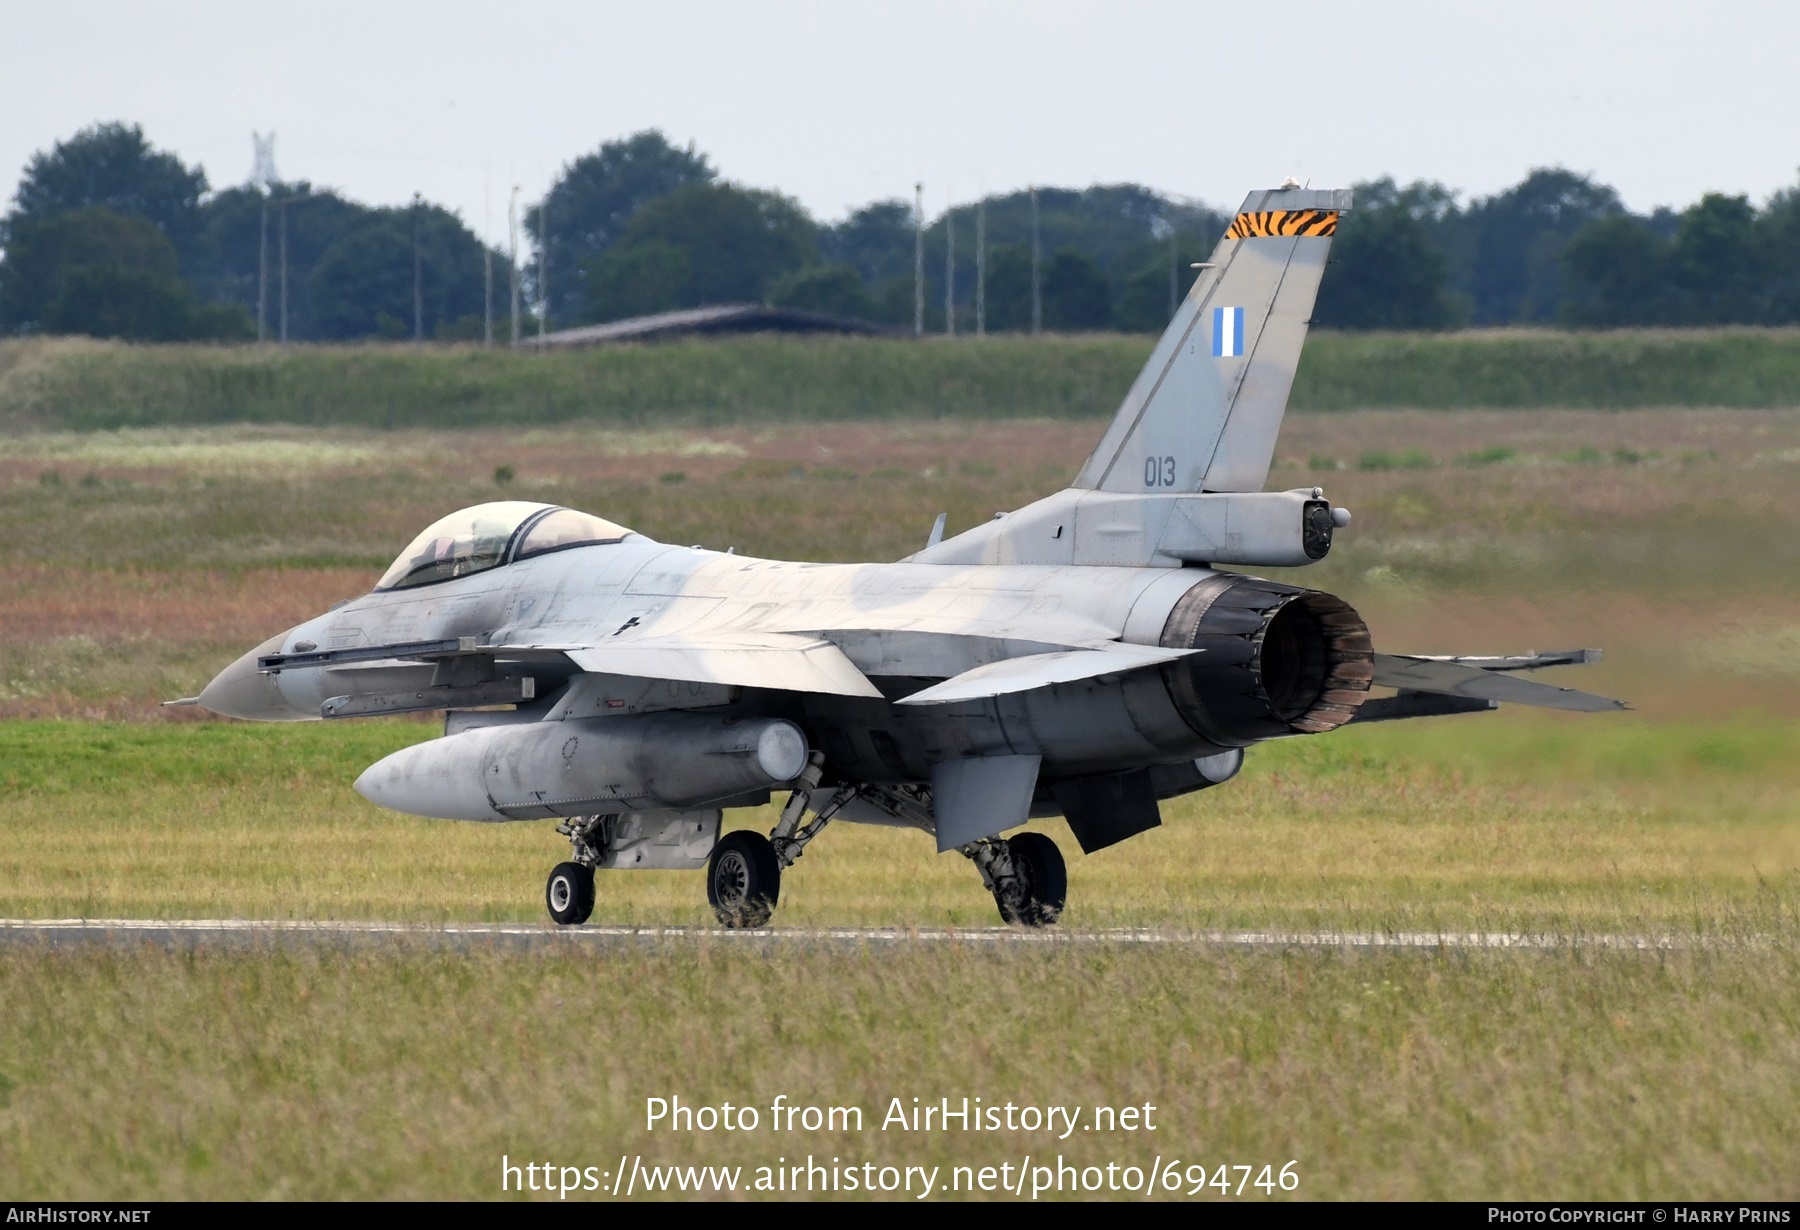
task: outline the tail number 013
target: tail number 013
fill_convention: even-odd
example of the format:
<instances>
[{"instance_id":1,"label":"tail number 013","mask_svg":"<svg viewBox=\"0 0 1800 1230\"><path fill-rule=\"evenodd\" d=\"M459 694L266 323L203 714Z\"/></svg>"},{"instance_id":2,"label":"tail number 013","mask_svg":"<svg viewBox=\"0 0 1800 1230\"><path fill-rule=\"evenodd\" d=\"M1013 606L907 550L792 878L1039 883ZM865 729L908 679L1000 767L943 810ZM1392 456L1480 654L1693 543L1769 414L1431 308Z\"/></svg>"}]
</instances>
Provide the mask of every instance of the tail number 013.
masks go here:
<instances>
[{"instance_id":1,"label":"tail number 013","mask_svg":"<svg viewBox=\"0 0 1800 1230\"><path fill-rule=\"evenodd\" d=\"M1176 484L1177 463L1173 455L1146 457L1144 469L1144 480L1146 488L1156 488L1160 487L1173 488Z\"/></svg>"}]
</instances>

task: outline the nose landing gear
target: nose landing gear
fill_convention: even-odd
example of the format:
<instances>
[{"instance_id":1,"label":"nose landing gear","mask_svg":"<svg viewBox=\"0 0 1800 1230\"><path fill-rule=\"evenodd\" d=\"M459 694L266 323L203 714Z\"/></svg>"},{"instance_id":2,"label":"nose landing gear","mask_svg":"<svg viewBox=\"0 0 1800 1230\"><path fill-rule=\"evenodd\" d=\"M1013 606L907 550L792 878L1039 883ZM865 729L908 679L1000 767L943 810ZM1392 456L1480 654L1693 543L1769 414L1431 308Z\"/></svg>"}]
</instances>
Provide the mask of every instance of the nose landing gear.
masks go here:
<instances>
[{"instance_id":1,"label":"nose landing gear","mask_svg":"<svg viewBox=\"0 0 1800 1230\"><path fill-rule=\"evenodd\" d=\"M592 914L596 899L593 868L574 862L565 862L557 865L552 871L546 883L546 904L553 920L562 925L578 925L585 922Z\"/></svg>"}]
</instances>

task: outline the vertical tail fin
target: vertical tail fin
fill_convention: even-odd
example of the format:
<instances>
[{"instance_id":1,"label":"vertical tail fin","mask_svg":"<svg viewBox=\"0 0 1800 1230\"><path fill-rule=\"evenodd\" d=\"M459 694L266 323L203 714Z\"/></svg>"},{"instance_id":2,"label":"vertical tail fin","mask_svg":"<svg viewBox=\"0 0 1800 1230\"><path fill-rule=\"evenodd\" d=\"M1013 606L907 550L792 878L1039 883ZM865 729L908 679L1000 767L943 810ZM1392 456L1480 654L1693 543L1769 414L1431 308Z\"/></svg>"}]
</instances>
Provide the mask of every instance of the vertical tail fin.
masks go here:
<instances>
[{"instance_id":1,"label":"vertical tail fin","mask_svg":"<svg viewBox=\"0 0 1800 1230\"><path fill-rule=\"evenodd\" d=\"M1263 489L1328 252L1341 213L1351 208L1351 191L1286 188L1251 193L1162 336L1101 441L1073 485L1077 488L1119 493L1250 492Z\"/></svg>"}]
</instances>

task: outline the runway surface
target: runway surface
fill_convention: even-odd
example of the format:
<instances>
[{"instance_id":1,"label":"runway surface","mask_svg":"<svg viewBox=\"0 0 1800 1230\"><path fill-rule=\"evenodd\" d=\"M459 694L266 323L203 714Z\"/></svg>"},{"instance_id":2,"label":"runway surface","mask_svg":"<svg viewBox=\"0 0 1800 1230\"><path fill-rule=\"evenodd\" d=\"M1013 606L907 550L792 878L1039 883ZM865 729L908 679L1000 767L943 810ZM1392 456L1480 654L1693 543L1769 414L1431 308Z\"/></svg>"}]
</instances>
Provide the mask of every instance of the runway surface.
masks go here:
<instances>
[{"instance_id":1,"label":"runway surface","mask_svg":"<svg viewBox=\"0 0 1800 1230\"><path fill-rule=\"evenodd\" d=\"M774 928L749 932L712 927L588 925L564 929L550 924L422 924L371 922L112 919L0 920L0 945L154 947L183 949L337 945L362 948L545 951L618 948L701 941L753 946L794 945L873 947L921 944L1158 946L1269 950L1306 949L1456 951L1472 950L1563 951L1582 949L1669 951L1700 946L1701 940L1666 935L1467 933L1218 930L1194 932L993 928Z\"/></svg>"}]
</instances>

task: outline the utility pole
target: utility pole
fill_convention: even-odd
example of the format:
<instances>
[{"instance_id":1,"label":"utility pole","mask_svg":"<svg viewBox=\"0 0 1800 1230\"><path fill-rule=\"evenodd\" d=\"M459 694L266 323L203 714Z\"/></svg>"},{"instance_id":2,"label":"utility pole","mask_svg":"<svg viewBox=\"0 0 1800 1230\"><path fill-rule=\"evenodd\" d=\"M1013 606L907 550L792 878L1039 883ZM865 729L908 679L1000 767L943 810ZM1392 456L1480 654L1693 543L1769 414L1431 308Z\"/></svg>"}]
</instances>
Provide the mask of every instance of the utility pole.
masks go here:
<instances>
[{"instance_id":1,"label":"utility pole","mask_svg":"<svg viewBox=\"0 0 1800 1230\"><path fill-rule=\"evenodd\" d=\"M509 205L509 263L510 285L510 323L509 344L516 345L520 338L521 310L521 292L519 280L517 202L520 185L514 184Z\"/></svg>"},{"instance_id":2,"label":"utility pole","mask_svg":"<svg viewBox=\"0 0 1800 1230\"><path fill-rule=\"evenodd\" d=\"M1168 240L1169 244L1168 262L1169 284L1169 318L1173 319L1179 304L1178 262L1177 253L1177 235L1173 225L1169 224Z\"/></svg>"},{"instance_id":3,"label":"utility pole","mask_svg":"<svg viewBox=\"0 0 1800 1230\"><path fill-rule=\"evenodd\" d=\"M924 213L922 193L922 183L915 183L915 263L914 330L915 336L922 336L924 331Z\"/></svg>"},{"instance_id":4,"label":"utility pole","mask_svg":"<svg viewBox=\"0 0 1800 1230\"><path fill-rule=\"evenodd\" d=\"M279 180L274 161L275 132L271 131L266 136L252 131L254 157L250 183L258 189L261 199L257 309L257 339L259 343L267 340L268 218L271 189Z\"/></svg>"},{"instance_id":5,"label":"utility pole","mask_svg":"<svg viewBox=\"0 0 1800 1230\"><path fill-rule=\"evenodd\" d=\"M268 191L266 186L262 191L259 250L258 300L257 305L257 339L260 344L266 341L268 250L268 212L269 208Z\"/></svg>"},{"instance_id":6,"label":"utility pole","mask_svg":"<svg viewBox=\"0 0 1800 1230\"><path fill-rule=\"evenodd\" d=\"M1035 336L1040 334L1042 330L1041 269L1041 253L1038 196L1035 186L1030 188L1031 268L1031 333Z\"/></svg>"},{"instance_id":7,"label":"utility pole","mask_svg":"<svg viewBox=\"0 0 1800 1230\"><path fill-rule=\"evenodd\" d=\"M279 331L280 343L283 347L287 346L289 330L288 293L287 207L290 201L284 197L279 208Z\"/></svg>"},{"instance_id":8,"label":"utility pole","mask_svg":"<svg viewBox=\"0 0 1800 1230\"><path fill-rule=\"evenodd\" d=\"M416 191L413 201L413 286L414 320L413 338L416 344L422 342L423 336L422 264L420 242L420 212L421 196Z\"/></svg>"},{"instance_id":9,"label":"utility pole","mask_svg":"<svg viewBox=\"0 0 1800 1230\"><path fill-rule=\"evenodd\" d=\"M948 202L945 216L946 244L945 303L945 333L947 337L955 337L955 258L954 235L954 205Z\"/></svg>"},{"instance_id":10,"label":"utility pole","mask_svg":"<svg viewBox=\"0 0 1800 1230\"><path fill-rule=\"evenodd\" d=\"M540 354L544 352L543 342L545 337L550 304L547 275L547 263L549 243L549 229L548 208L550 196L548 190L539 207L540 216L538 274L538 288L540 308L538 318L538 334Z\"/></svg>"},{"instance_id":11,"label":"utility pole","mask_svg":"<svg viewBox=\"0 0 1800 1230\"><path fill-rule=\"evenodd\" d=\"M484 241L484 300L483 345L490 348L493 344L493 307L492 303L493 285L493 275L492 250Z\"/></svg>"},{"instance_id":12,"label":"utility pole","mask_svg":"<svg viewBox=\"0 0 1800 1230\"><path fill-rule=\"evenodd\" d=\"M484 181L484 226L482 242L484 254L484 324L483 345L491 348L493 342L493 308L492 301L493 287L492 248L487 239L491 232L491 170L488 179Z\"/></svg>"},{"instance_id":13,"label":"utility pole","mask_svg":"<svg viewBox=\"0 0 1800 1230\"><path fill-rule=\"evenodd\" d=\"M287 217L289 208L292 204L304 202L310 195L310 185L304 185L300 191L287 194L274 202L278 215L278 333L280 344L285 347L288 343L290 334L288 230Z\"/></svg>"},{"instance_id":14,"label":"utility pole","mask_svg":"<svg viewBox=\"0 0 1800 1230\"><path fill-rule=\"evenodd\" d=\"M976 322L976 335L979 339L985 335L985 196L978 200L976 216L976 284L975 300Z\"/></svg>"}]
</instances>

